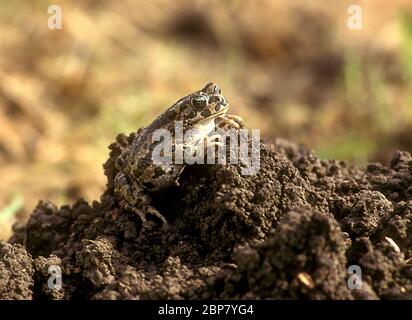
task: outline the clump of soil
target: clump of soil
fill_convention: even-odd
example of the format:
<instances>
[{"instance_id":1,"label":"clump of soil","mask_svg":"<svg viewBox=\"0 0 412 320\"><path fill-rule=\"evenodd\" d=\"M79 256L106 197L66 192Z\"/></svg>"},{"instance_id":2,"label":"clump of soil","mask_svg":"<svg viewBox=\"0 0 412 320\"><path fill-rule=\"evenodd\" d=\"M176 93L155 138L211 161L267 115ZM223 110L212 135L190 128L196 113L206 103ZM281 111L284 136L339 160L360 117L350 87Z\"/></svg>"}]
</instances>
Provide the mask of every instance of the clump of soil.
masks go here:
<instances>
[{"instance_id":1,"label":"clump of soil","mask_svg":"<svg viewBox=\"0 0 412 320\"><path fill-rule=\"evenodd\" d=\"M117 172L114 165L122 147L127 147L134 137L130 136L120 135L110 147L111 153L104 167L108 180L107 189L100 200L89 204L81 200L70 206L56 207L53 203L41 201L26 224L14 226L14 234L8 243L0 241L0 298L13 299L200 299L204 298L245 299L348 299L411 298L412 287L412 156L405 152L397 152L388 166L373 163L363 170L335 160L320 160L312 152L283 140L261 145L261 168L256 176L241 176L241 167L234 165L195 165L187 167L179 180L179 185L157 194L153 194L153 205L161 211L170 223L163 225L154 219L143 226L135 214L121 210L113 194L113 178ZM362 288L350 289L348 284L350 265L360 266L362 273ZM62 288L58 290L49 288L50 265L62 269Z\"/></svg>"}]
</instances>

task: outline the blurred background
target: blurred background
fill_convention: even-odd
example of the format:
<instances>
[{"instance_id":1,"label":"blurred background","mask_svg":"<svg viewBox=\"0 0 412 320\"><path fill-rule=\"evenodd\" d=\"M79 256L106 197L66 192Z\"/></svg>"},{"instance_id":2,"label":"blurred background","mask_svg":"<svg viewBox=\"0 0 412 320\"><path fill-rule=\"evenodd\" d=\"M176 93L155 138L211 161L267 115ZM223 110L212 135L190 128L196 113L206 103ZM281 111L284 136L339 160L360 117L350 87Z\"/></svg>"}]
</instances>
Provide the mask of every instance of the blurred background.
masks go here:
<instances>
[{"instance_id":1,"label":"blurred background","mask_svg":"<svg viewBox=\"0 0 412 320\"><path fill-rule=\"evenodd\" d=\"M395 149L412 150L412 1L354 1L322 0L312 1L232 0L176 1L158 0L149 1L125 0L33 1L7 0L0 2L0 238L8 238L14 221L25 221L38 201L49 199L60 205L72 202L81 197L89 201L98 199L105 186L102 164L108 156L108 146L120 132L128 133L151 122L156 116L182 96L200 88L208 81L218 82L231 105L231 112L243 117L248 127L261 129L261 136L270 139L280 137L308 145L321 157L343 159L362 166L368 161L387 161ZM63 30L48 30L48 7L56 3L62 8ZM362 30L350 30L347 25L348 7L356 3L362 7Z\"/></svg>"}]
</instances>

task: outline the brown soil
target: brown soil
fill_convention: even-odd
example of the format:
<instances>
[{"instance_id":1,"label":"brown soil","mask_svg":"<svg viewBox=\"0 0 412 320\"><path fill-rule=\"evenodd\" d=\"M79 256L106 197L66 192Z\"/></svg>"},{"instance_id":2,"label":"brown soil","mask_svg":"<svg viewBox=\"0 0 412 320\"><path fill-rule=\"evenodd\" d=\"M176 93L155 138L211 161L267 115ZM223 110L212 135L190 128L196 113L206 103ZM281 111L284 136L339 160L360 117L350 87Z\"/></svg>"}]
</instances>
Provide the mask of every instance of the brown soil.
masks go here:
<instances>
[{"instance_id":1,"label":"brown soil","mask_svg":"<svg viewBox=\"0 0 412 320\"><path fill-rule=\"evenodd\" d=\"M411 298L412 286L412 156L405 152L397 152L388 166L373 163L365 169L360 169L335 160L320 160L308 150L280 140L272 144L263 144L261 148L261 169L257 176L241 176L239 166L197 165L188 167L179 180L180 186L153 196L154 204L168 219L170 224L163 226L157 221L150 221L143 229L138 216L120 210L113 196L112 180L116 173L113 164L119 152L119 144L127 145L132 138L120 135L115 143L110 146L111 156L104 166L108 182L107 189L99 201L89 204L81 200L71 206L56 207L53 203L41 201L26 224L14 226L14 234L8 242L0 242L0 299L200 299L204 298L241 299L247 298L304 299L372 299ZM49 265L59 265L63 271L63 289L51 291L47 285ZM363 283L362 289L350 290L347 285L349 265L361 266Z\"/></svg>"}]
</instances>

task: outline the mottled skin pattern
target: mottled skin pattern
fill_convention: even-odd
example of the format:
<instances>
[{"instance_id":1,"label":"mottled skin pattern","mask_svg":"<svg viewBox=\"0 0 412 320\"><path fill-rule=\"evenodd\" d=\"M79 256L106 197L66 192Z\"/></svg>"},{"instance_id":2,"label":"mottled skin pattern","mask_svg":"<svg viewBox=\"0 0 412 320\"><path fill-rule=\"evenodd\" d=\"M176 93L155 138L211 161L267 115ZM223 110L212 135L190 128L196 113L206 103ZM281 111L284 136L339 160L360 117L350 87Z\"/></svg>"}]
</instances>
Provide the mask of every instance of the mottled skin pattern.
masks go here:
<instances>
[{"instance_id":1,"label":"mottled skin pattern","mask_svg":"<svg viewBox=\"0 0 412 320\"><path fill-rule=\"evenodd\" d=\"M157 129L167 129L174 137L175 129L175 121L183 121L183 131L185 132L189 129L196 129L190 140L178 145L174 142L172 151L182 148L186 151L195 151L199 142L204 140L208 142L207 135L217 127L224 130L228 128L238 128L243 127L241 118L233 115L226 115L229 106L220 89L215 83L209 83L203 88L180 99L163 113L148 126L141 130L129 148L125 149L115 164L119 171L115 178L115 193L120 205L124 210L134 212L139 215L143 223L146 222L146 214L152 214L166 223L166 219L153 207L149 205L151 200L148 192L160 190L174 184L186 164L175 164L155 163L152 159L152 152L160 142L154 142L153 135Z\"/></svg>"}]
</instances>

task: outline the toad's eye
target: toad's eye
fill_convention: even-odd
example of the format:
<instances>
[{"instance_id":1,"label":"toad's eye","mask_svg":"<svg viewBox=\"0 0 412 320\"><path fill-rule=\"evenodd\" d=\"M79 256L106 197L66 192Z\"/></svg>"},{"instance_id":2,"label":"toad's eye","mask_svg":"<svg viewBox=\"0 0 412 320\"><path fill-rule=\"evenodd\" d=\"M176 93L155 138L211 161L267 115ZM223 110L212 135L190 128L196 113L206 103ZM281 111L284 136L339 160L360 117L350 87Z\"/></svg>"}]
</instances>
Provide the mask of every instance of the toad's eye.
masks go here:
<instances>
[{"instance_id":1,"label":"toad's eye","mask_svg":"<svg viewBox=\"0 0 412 320\"><path fill-rule=\"evenodd\" d=\"M205 108L207 104L207 98L205 96L199 95L192 98L192 103L195 108L199 110Z\"/></svg>"}]
</instances>

